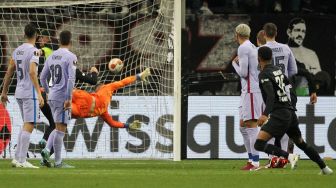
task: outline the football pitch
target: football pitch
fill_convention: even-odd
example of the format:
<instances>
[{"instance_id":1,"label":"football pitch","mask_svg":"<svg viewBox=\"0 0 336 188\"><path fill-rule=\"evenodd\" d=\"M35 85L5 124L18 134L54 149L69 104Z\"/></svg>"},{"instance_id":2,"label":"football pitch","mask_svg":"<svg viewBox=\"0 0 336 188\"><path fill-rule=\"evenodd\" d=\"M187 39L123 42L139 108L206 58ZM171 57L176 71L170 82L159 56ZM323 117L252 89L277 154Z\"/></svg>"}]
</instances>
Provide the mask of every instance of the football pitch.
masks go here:
<instances>
[{"instance_id":1,"label":"football pitch","mask_svg":"<svg viewBox=\"0 0 336 188\"><path fill-rule=\"evenodd\" d=\"M308 160L299 160L297 170L284 169L264 169L257 171L245 171L239 170L245 161L241 160L186 160L181 162L177 162L161 160L66 160L67 163L77 167L74 169L49 169L45 168L35 169L24 169L12 168L10 165L10 160L0 160L0 188L38 187L47 188L51 187L64 188L101 188L116 188L123 187L142 188L171 187L175 188L186 187L194 188L203 187L209 188L216 187L241 188L261 187L270 188L329 188L335 187L336 178L336 174L325 176L318 175L319 169L314 163ZM327 161L328 166L335 170L336 168L336 160ZM38 165L38 160L30 160L33 164ZM266 160L260 163L265 164Z\"/></svg>"}]
</instances>

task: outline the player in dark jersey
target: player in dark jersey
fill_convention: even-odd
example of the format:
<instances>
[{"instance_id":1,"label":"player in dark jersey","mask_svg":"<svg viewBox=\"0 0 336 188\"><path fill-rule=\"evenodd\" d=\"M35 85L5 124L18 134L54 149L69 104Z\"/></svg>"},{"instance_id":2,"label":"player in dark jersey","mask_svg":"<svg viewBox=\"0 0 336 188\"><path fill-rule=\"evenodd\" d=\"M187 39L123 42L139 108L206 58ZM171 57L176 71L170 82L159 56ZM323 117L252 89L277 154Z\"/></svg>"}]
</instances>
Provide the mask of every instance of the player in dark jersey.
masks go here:
<instances>
[{"instance_id":1,"label":"player in dark jersey","mask_svg":"<svg viewBox=\"0 0 336 188\"><path fill-rule=\"evenodd\" d=\"M292 139L296 146L300 148L311 160L318 164L321 169L321 174L328 175L334 172L327 166L314 148L306 144L302 138L297 117L295 113L295 109L291 103L285 91L285 86L289 83L287 78L278 67L272 65L272 50L268 47L259 47L258 54L259 65L261 69L259 76L259 82L264 102L265 102L266 106L262 116L258 120L258 124L262 126L257 138L255 145L255 150L264 151L265 153L274 155L288 159L291 164L292 169L294 169L299 158L298 154L290 154L271 144L266 143L273 137L281 138L285 133Z\"/></svg>"}]
</instances>

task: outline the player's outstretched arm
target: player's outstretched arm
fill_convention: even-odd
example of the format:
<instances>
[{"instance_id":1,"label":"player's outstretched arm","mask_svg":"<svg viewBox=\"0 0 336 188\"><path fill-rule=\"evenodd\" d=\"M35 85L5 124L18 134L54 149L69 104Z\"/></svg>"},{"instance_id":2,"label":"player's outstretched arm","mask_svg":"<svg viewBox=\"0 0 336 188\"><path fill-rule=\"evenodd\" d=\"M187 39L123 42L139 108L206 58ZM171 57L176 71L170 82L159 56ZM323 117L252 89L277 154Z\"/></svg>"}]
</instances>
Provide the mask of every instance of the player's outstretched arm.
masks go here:
<instances>
[{"instance_id":1,"label":"player's outstretched arm","mask_svg":"<svg viewBox=\"0 0 336 188\"><path fill-rule=\"evenodd\" d=\"M105 113L101 115L101 116L106 123L111 127L118 128L124 128L137 129L141 128L141 123L137 120L136 120L129 124L127 123L122 123L118 121L113 120L113 118L107 113L109 112L105 112Z\"/></svg>"},{"instance_id":2,"label":"player's outstretched arm","mask_svg":"<svg viewBox=\"0 0 336 188\"><path fill-rule=\"evenodd\" d=\"M7 71L4 78L2 91L1 94L1 102L5 107L7 104L7 102L9 102L7 95L9 88L10 81L14 73L15 69L15 63L13 59L11 58L9 62L9 64L7 70Z\"/></svg>"},{"instance_id":3,"label":"player's outstretched arm","mask_svg":"<svg viewBox=\"0 0 336 188\"><path fill-rule=\"evenodd\" d=\"M116 90L122 88L135 82L136 80L141 81L147 81L147 77L151 75L150 68L146 68L144 71L134 76L130 76L119 81L114 82L110 84L107 84L111 86L111 90Z\"/></svg>"}]
</instances>

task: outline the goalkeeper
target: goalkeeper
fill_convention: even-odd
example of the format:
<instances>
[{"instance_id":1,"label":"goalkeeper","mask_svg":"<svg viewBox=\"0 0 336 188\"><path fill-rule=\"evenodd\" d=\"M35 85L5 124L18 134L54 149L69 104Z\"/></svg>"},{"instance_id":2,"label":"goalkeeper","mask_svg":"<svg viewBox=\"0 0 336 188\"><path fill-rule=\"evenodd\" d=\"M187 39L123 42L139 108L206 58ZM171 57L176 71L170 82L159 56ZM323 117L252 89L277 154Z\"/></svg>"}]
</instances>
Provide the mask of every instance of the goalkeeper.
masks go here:
<instances>
[{"instance_id":1,"label":"goalkeeper","mask_svg":"<svg viewBox=\"0 0 336 188\"><path fill-rule=\"evenodd\" d=\"M103 119L110 127L123 128L139 129L141 126L140 121L136 120L129 124L127 123L123 123L116 121L112 119L108 112L108 106L112 97L112 95L115 91L128 85L133 83L138 80L146 81L146 78L151 74L149 67L141 73L133 76L130 76L122 80L103 85L98 85L96 91L93 93L88 93L87 91L76 89L73 91L72 104L71 106L72 110L72 118L87 118L99 116L103 118Z\"/></svg>"},{"instance_id":2,"label":"goalkeeper","mask_svg":"<svg viewBox=\"0 0 336 188\"><path fill-rule=\"evenodd\" d=\"M141 123L137 120L136 120L129 124L127 123L123 123L113 120L111 116L108 113L108 106L112 97L112 95L115 91L128 85L133 83L138 80L146 81L146 78L151 75L149 67L141 73L133 76L130 76L120 81L113 82L108 84L101 84L97 86L96 91L92 93L82 90L77 89L73 90L72 94L72 98L71 111L72 118L87 118L99 116L102 117L105 122L111 127L120 128L124 128L137 129L141 128ZM52 146L46 145L50 152L46 158L41 160L40 164L43 166L51 167L51 162L50 164L49 158L53 153Z\"/></svg>"}]
</instances>

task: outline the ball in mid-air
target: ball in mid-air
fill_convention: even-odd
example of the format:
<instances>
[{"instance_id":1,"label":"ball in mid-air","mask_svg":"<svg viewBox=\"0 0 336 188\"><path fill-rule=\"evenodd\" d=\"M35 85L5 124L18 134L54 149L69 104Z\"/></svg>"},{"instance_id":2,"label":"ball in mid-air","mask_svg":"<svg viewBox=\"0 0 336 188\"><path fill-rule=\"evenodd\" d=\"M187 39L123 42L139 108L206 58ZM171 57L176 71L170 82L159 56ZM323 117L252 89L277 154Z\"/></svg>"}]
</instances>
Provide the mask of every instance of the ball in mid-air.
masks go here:
<instances>
[{"instance_id":1,"label":"ball in mid-air","mask_svg":"<svg viewBox=\"0 0 336 188\"><path fill-rule=\"evenodd\" d=\"M112 58L108 64L108 67L111 72L116 73L120 72L122 70L123 66L123 61L121 59L117 58Z\"/></svg>"}]
</instances>

